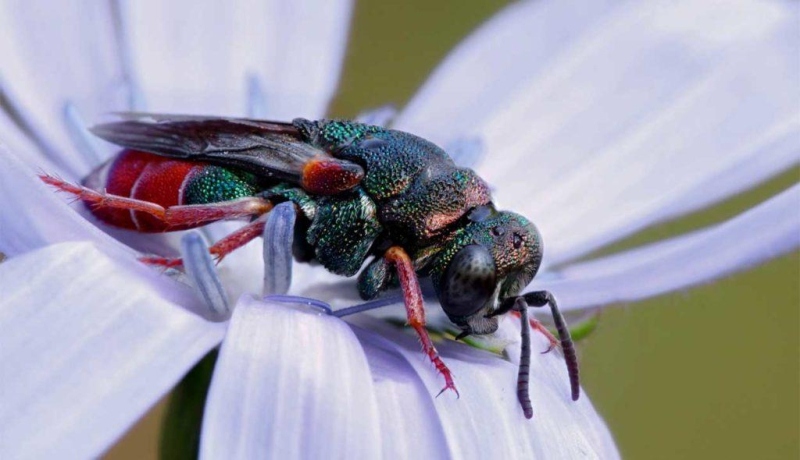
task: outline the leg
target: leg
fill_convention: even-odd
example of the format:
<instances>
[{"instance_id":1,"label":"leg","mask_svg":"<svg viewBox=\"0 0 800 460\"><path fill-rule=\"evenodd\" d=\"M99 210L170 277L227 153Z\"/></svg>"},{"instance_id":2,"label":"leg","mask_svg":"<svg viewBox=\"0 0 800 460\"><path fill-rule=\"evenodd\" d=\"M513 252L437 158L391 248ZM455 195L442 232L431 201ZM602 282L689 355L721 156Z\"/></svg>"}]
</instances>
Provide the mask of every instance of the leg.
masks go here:
<instances>
[{"instance_id":1,"label":"leg","mask_svg":"<svg viewBox=\"0 0 800 460\"><path fill-rule=\"evenodd\" d=\"M532 329L539 332L545 336L548 340L549 344L548 348L541 353L544 354L550 352L554 348L559 345L559 341L544 325L535 318L531 317L529 320Z\"/></svg>"},{"instance_id":2,"label":"leg","mask_svg":"<svg viewBox=\"0 0 800 460\"><path fill-rule=\"evenodd\" d=\"M408 323L417 333L421 342L423 350L445 380L445 386L439 394L448 389L452 390L458 395L451 373L442 360L431 340L425 327L425 314L422 295L418 280L410 258L406 252L397 245L388 249L385 255L386 260L395 267L403 291L404 301L407 313Z\"/></svg>"},{"instance_id":3,"label":"leg","mask_svg":"<svg viewBox=\"0 0 800 460\"><path fill-rule=\"evenodd\" d=\"M267 214L264 214L254 221L219 240L209 248L209 252L216 258L217 263L221 262L224 257L248 243L262 234L265 226ZM139 260L147 264L161 266L165 268L176 268L183 265L182 258L141 257Z\"/></svg>"},{"instance_id":4,"label":"leg","mask_svg":"<svg viewBox=\"0 0 800 460\"><path fill-rule=\"evenodd\" d=\"M144 212L157 218L171 227L196 226L216 221L234 219L264 214L272 208L272 204L268 200L257 197L248 197L235 200L206 204L169 206L165 208L155 203L99 192L86 187L73 184L51 176L43 175L41 178L44 182L70 194L92 206L113 208Z\"/></svg>"}]
</instances>

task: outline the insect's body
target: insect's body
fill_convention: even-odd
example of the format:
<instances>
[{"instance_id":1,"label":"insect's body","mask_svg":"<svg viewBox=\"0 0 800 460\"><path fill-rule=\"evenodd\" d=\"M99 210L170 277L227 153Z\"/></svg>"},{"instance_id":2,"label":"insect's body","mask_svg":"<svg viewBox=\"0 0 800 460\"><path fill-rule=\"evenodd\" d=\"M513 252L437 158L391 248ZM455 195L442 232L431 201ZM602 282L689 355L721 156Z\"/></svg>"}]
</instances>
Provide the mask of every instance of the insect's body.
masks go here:
<instances>
[{"instance_id":1,"label":"insect's body","mask_svg":"<svg viewBox=\"0 0 800 460\"><path fill-rule=\"evenodd\" d=\"M407 133L349 122L335 121L308 122L304 120L295 122L303 127L309 142L336 157L362 165L365 173L360 183L349 190L332 195L323 195L307 192L301 187L272 177L262 177L235 167L214 165L207 162L171 158L135 150L126 150L91 174L84 183L89 187L116 195L157 203L162 206L207 204L259 195L276 202L290 200L295 202L309 223L306 240L318 261L331 272L347 276L355 275L373 251L373 246L384 250L393 244L400 244L411 253L417 268L422 270L444 241L469 221L464 216L476 207L489 204L491 199L488 187L472 170L456 166L446 152L428 141ZM142 232L158 232L182 230L192 227L186 225L170 227L145 212L98 207L93 209L94 215L109 224ZM362 294L371 299L382 286L370 285L366 280L362 285Z\"/></svg>"},{"instance_id":2,"label":"insect's body","mask_svg":"<svg viewBox=\"0 0 800 460\"><path fill-rule=\"evenodd\" d=\"M130 120L94 127L94 133L127 149L92 173L81 188L48 176L44 180L94 205L93 214L108 224L142 232L159 232L187 229L218 220L250 217L252 222L209 248L219 259L262 233L267 213L279 202L292 201L301 215L297 228L306 233L295 252L317 259L328 271L347 276L354 275L372 258L360 274L358 288L362 298L371 299L397 281L403 289L409 324L418 332L425 352L445 378L446 387L455 390L453 380L428 336L418 276L430 276L445 313L464 335L493 333L499 325L497 316L514 309L550 304L557 314L554 298L547 292L518 295L537 273L542 257L541 237L531 222L516 213L495 210L488 186L472 170L458 167L442 148L409 133L346 121L312 121L297 119L292 124L254 120L152 115L150 121ZM578 398L577 365L566 327L559 328L573 386L573 399ZM526 416L530 416L526 366L521 367L519 394ZM180 259L146 258L147 262L180 267ZM551 345L558 342L534 319L531 323L549 337Z\"/></svg>"}]
</instances>

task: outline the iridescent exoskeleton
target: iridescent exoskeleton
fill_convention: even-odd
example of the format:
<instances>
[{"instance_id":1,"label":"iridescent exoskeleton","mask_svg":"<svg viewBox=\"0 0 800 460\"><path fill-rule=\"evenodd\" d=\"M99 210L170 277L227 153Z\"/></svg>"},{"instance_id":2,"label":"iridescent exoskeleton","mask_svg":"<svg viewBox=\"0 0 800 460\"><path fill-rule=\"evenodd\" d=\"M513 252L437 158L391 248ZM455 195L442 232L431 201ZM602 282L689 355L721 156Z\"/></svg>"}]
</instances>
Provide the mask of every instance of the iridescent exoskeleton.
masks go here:
<instances>
[{"instance_id":1,"label":"iridescent exoskeleton","mask_svg":"<svg viewBox=\"0 0 800 460\"><path fill-rule=\"evenodd\" d=\"M402 287L409 325L419 334L423 349L445 380L445 389L456 390L453 379L428 335L419 277L430 277L439 300L449 319L462 331L459 337L495 333L499 314L515 311L523 318L523 351L517 392L527 418L532 415L527 386L530 353L527 306L551 305L570 375L573 400L579 395L577 364L572 341L552 295L543 291L519 295L537 273L542 259L542 240L535 226L523 216L494 208L489 187L473 170L457 166L445 151L425 139L403 132L349 121L297 119L290 123L243 119L150 115L96 126L91 130L100 137L127 149L92 172L80 187L46 175L43 179L93 205L93 214L110 225L145 232L183 230L226 219L251 218L251 222L209 248L218 259L261 235L269 211L279 202L293 202L299 215L298 228L306 237L296 239L296 256L302 260L314 259L331 272L348 277L359 274L358 289L363 299L372 299L396 283ZM147 256L145 263L180 268L181 260ZM560 342L533 318L530 325L548 336L552 347Z\"/></svg>"}]
</instances>

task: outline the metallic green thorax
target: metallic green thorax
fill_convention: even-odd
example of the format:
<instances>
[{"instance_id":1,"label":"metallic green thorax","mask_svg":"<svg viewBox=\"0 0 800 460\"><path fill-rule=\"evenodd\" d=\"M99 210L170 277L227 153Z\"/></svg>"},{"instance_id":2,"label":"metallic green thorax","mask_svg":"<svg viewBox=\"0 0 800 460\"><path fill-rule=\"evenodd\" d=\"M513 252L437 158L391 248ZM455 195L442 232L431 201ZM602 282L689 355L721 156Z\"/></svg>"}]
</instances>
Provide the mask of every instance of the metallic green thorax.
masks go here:
<instances>
[{"instance_id":1,"label":"metallic green thorax","mask_svg":"<svg viewBox=\"0 0 800 460\"><path fill-rule=\"evenodd\" d=\"M360 186L363 190L378 206L378 218L392 241L404 245L411 250L424 246L431 240L449 231L448 227L461 219L471 208L490 202L490 193L487 185L471 170L457 167L444 151L428 141L407 133L343 121L325 121L311 122L299 120L294 123L299 125L310 141L331 152L337 157L358 163L364 167L366 174Z\"/></svg>"}]
</instances>

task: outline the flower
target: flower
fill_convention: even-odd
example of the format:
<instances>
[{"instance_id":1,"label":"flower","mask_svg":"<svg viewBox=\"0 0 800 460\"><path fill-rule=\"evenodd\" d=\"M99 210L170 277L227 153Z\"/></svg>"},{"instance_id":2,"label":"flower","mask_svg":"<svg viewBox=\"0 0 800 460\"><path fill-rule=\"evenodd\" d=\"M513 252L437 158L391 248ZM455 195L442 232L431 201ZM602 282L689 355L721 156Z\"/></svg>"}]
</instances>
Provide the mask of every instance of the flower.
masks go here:
<instances>
[{"instance_id":1,"label":"flower","mask_svg":"<svg viewBox=\"0 0 800 460\"><path fill-rule=\"evenodd\" d=\"M350 2L309 0L282 5L250 2L30 2L0 5L0 59L0 155L0 250L10 258L0 265L0 383L0 449L7 457L98 456L210 350L223 342L205 410L201 447L204 457L305 455L486 457L617 457L614 441L586 398L569 402L563 362L553 353L532 360L534 423L525 423L513 397L514 364L460 344L442 343L439 348L459 381L462 399L434 398L442 382L421 359L414 340L380 322L361 317L348 324L336 318L243 295L229 323L210 322L193 313L204 307L187 286L136 263L137 249L175 250L176 236L133 236L97 227L36 180L37 167L76 180L110 152L82 132L83 121L110 110L256 115L271 118L320 117L334 91L344 49ZM643 298L702 283L797 248L800 222L794 208L800 198L798 185L721 225L599 259L574 262L591 251L656 222L703 207L760 182L798 161L797 5L765 2L608 4L591 3L577 12L569 3L546 0L511 4L453 51L392 124L462 153L494 187L498 204L532 217L546 240L546 266L529 289L550 288L569 310ZM351 304L356 290L318 268L296 265L294 292L342 306ZM261 281L260 247L254 243L224 261L219 272L230 292L258 292ZM759 239L741 239L757 228Z\"/></svg>"}]
</instances>

